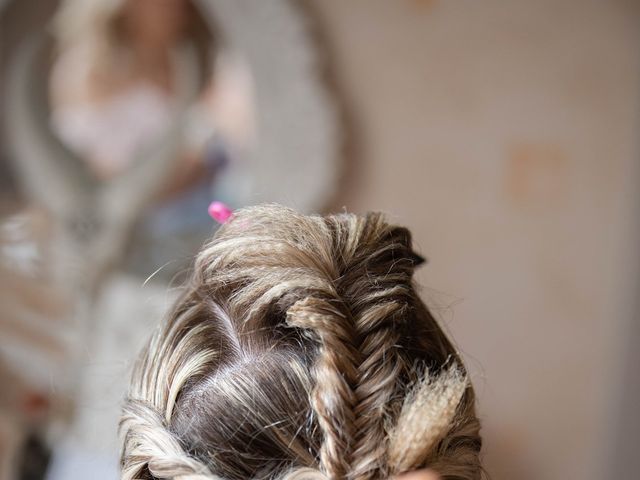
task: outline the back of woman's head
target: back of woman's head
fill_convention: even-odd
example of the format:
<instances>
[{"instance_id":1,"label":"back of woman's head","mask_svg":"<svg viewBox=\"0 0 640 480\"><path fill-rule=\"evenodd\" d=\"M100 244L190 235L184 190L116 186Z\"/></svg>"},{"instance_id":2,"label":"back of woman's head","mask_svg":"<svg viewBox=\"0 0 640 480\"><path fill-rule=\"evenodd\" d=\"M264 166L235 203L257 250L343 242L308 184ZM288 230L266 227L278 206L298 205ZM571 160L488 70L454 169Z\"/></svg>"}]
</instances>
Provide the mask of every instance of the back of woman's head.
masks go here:
<instances>
[{"instance_id":1,"label":"back of woman's head","mask_svg":"<svg viewBox=\"0 0 640 480\"><path fill-rule=\"evenodd\" d=\"M181 300L155 334L136 365L121 424L123 479L304 479L358 480L381 479L416 468L431 467L445 479L479 479L481 475L479 424L474 411L474 393L454 348L415 292L411 276L421 258L412 251L409 231L386 223L380 214L307 216L279 206L260 206L237 211L197 257L194 273Z\"/></svg>"}]
</instances>

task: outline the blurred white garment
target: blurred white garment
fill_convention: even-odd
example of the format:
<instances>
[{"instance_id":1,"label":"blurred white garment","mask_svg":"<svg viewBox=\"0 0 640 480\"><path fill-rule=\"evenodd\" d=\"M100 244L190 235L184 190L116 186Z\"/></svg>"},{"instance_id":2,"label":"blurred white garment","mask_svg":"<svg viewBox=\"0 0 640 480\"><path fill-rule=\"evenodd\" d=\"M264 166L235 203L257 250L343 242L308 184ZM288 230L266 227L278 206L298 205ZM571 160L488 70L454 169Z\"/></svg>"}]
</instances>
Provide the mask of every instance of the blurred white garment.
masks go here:
<instances>
[{"instance_id":1,"label":"blurred white garment","mask_svg":"<svg viewBox=\"0 0 640 480\"><path fill-rule=\"evenodd\" d=\"M52 112L52 126L63 142L99 172L121 172L127 169L139 150L154 140L170 126L172 117L172 98L157 87L147 82L139 82L124 91L98 103L89 103L58 106Z\"/></svg>"},{"instance_id":2,"label":"blurred white garment","mask_svg":"<svg viewBox=\"0 0 640 480\"><path fill-rule=\"evenodd\" d=\"M173 92L167 92L149 80L139 79L102 98L95 98L92 86L92 51L90 46L80 45L74 46L61 53L54 64L50 78L51 104L50 124L53 130L66 146L87 163L101 176L107 178L125 171L136 161L143 161L145 148L152 144L166 142L166 133L176 121L183 122L183 149L193 153L200 153L216 131L214 114L209 105L202 101L200 66L193 48L186 43L174 49L170 55ZM185 100L191 105L184 112ZM127 64L126 55L122 61Z\"/></svg>"}]
</instances>

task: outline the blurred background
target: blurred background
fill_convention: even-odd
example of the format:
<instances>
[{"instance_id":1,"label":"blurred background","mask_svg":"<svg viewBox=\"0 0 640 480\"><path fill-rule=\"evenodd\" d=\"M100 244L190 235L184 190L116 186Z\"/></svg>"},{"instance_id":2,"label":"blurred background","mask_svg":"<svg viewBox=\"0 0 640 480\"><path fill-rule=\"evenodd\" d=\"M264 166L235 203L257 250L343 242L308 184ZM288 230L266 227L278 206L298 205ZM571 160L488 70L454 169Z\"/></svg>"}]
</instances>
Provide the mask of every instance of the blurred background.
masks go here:
<instances>
[{"instance_id":1,"label":"blurred background","mask_svg":"<svg viewBox=\"0 0 640 480\"><path fill-rule=\"evenodd\" d=\"M469 366L478 395L484 435L484 463L492 479L638 479L635 459L640 452L640 301L640 151L640 2L633 0L568 0L453 2L431 0L0 0L0 480L117 479L117 418L131 360L172 301L196 250L216 228L205 209L212 199L235 207L273 200L309 212L382 210L392 222L408 226L429 264L417 273L424 299L456 342Z\"/></svg>"}]
</instances>

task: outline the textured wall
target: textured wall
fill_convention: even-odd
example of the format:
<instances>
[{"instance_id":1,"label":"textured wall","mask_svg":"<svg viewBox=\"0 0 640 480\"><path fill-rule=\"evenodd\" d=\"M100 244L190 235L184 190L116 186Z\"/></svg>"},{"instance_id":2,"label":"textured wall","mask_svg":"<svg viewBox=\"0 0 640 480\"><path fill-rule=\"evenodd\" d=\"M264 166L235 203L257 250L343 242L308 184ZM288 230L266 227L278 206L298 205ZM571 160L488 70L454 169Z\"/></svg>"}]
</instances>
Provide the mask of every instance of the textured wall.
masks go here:
<instances>
[{"instance_id":1,"label":"textured wall","mask_svg":"<svg viewBox=\"0 0 640 480\"><path fill-rule=\"evenodd\" d=\"M474 373L485 429L487 467L494 478L540 479L544 478L601 479L612 456L611 445L625 359L621 353L625 334L630 325L638 260L638 176L637 145L640 78L640 11L638 2L611 1L447 2L440 1L313 0L337 59L338 76L346 91L361 132L361 161L339 203L353 212L379 208L414 230L416 241L431 262L420 274L426 297L457 340Z\"/></svg>"}]
</instances>

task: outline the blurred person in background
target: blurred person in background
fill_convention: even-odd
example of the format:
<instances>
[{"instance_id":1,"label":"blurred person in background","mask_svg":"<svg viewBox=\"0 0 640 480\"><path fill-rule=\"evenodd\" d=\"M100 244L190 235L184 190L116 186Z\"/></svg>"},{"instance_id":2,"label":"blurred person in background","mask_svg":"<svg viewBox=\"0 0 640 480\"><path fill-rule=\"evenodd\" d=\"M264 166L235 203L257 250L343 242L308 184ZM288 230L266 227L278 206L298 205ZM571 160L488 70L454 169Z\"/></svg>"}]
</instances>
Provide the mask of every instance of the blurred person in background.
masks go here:
<instances>
[{"instance_id":1,"label":"blurred person in background","mask_svg":"<svg viewBox=\"0 0 640 480\"><path fill-rule=\"evenodd\" d=\"M209 232L210 227L203 206L210 202L215 176L231 161L239 161L244 148L251 142L253 127L249 73L236 59L221 51L222 41L191 0L101 0L89 2L68 0L60 7L53 24L57 53L50 79L51 124L54 131L66 146L88 165L90 172L102 182L116 181L136 168L138 164L153 160L149 147L171 142L168 132L176 121L183 123L176 158L163 183L159 185L153 208L143 214L142 229L138 229L139 243L146 243L144 269L152 271L177 253L189 255ZM182 245L165 245L157 240L180 237Z\"/></svg>"},{"instance_id":2,"label":"blurred person in background","mask_svg":"<svg viewBox=\"0 0 640 480\"><path fill-rule=\"evenodd\" d=\"M86 161L95 175L105 180L124 174L131 165L140 146L156 139L170 122L179 91L185 87L185 75L198 78L198 86L210 88L209 65L212 61L213 45L207 28L190 2L182 0L132 0L120 2L107 1L87 2L82 7L76 2L68 2L57 17L55 33L57 37L59 54L54 64L51 79L52 125L63 141ZM184 176L179 183L184 183L188 177L204 173L204 163L200 157L202 145L186 144L185 163L175 172ZM82 14L94 14L75 29L71 21ZM211 116L203 115L202 120L209 121L210 134L214 128Z\"/></svg>"}]
</instances>

